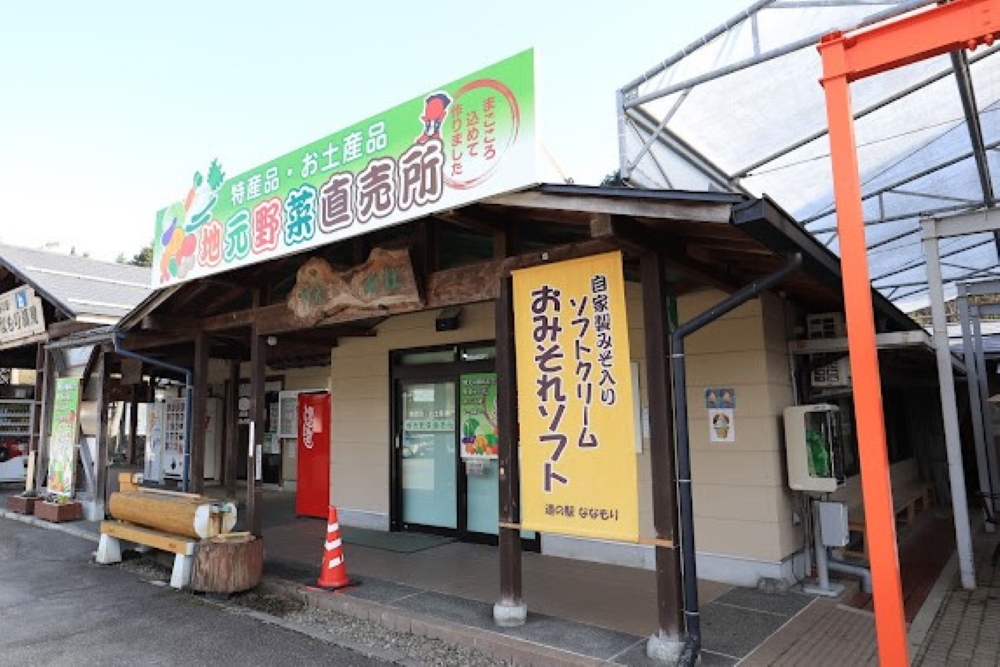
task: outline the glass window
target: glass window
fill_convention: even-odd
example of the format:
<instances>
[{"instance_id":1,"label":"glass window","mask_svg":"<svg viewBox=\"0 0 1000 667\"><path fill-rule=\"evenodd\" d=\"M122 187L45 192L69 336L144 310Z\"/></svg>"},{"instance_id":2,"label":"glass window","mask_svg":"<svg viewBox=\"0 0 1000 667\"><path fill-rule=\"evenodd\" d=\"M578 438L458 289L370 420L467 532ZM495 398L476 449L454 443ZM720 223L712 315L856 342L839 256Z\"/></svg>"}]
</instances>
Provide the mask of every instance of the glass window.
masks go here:
<instances>
[{"instance_id":1,"label":"glass window","mask_svg":"<svg viewBox=\"0 0 1000 667\"><path fill-rule=\"evenodd\" d=\"M402 388L403 427L401 436L403 512L403 522L450 528L457 528L455 446L455 386L453 382L413 382L404 384Z\"/></svg>"},{"instance_id":2,"label":"glass window","mask_svg":"<svg viewBox=\"0 0 1000 667\"><path fill-rule=\"evenodd\" d=\"M462 349L462 362L471 362L488 360L492 360L496 358L496 349L494 345L467 347Z\"/></svg>"},{"instance_id":3,"label":"glass window","mask_svg":"<svg viewBox=\"0 0 1000 667\"><path fill-rule=\"evenodd\" d=\"M456 361L456 349L452 347L450 348L427 351L405 352L400 354L399 359L399 364L410 366L443 363L451 363Z\"/></svg>"}]
</instances>

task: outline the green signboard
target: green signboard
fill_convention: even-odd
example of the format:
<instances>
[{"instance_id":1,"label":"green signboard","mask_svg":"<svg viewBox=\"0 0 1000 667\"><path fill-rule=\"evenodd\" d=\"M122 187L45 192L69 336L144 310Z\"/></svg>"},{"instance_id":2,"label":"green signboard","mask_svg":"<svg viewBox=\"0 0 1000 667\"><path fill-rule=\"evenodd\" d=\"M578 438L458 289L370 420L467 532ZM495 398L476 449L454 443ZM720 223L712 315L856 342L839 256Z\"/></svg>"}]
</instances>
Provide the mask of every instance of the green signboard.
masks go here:
<instances>
[{"instance_id":1,"label":"green signboard","mask_svg":"<svg viewBox=\"0 0 1000 667\"><path fill-rule=\"evenodd\" d=\"M50 493L66 496L71 496L73 492L74 476L76 464L76 447L79 435L80 378L57 378L52 413L51 430L49 440L49 463L47 481L47 488Z\"/></svg>"},{"instance_id":2,"label":"green signboard","mask_svg":"<svg viewBox=\"0 0 1000 667\"><path fill-rule=\"evenodd\" d=\"M535 184L534 53L529 50L423 95L243 173L227 178L223 165L215 161L194 175L186 196L156 214L152 286L160 287L301 251Z\"/></svg>"}]
</instances>

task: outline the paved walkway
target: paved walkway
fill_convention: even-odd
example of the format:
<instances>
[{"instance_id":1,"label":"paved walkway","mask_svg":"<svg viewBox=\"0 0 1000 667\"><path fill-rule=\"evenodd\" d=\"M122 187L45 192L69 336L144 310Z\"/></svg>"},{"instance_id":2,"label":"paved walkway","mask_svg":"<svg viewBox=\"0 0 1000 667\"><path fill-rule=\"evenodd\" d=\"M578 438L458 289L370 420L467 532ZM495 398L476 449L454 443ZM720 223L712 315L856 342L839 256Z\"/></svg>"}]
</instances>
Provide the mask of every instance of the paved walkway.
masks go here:
<instances>
[{"instance_id":1,"label":"paved walkway","mask_svg":"<svg viewBox=\"0 0 1000 667\"><path fill-rule=\"evenodd\" d=\"M961 588L957 577L952 577L941 608L916 654L914 664L926 667L985 666L1000 666L1000 568L994 558L1000 545L1000 533L978 535L975 541L977 589L970 591Z\"/></svg>"},{"instance_id":2,"label":"paved walkway","mask_svg":"<svg viewBox=\"0 0 1000 667\"><path fill-rule=\"evenodd\" d=\"M492 547L446 541L414 552L347 543L347 569L362 585L335 594L313 589L321 558L326 521L289 517L286 496L265 494L266 587L320 606L380 621L388 626L475 647L518 664L573 665L654 665L644 654L645 640L656 624L655 583L652 572L525 553L523 561L524 594L529 610L528 624L519 628L499 629L492 621L492 603L498 598L498 551ZM830 600L796 593L774 594L704 581L699 582L703 633L702 665L807 665L811 667L877 664L873 613ZM996 588L1000 581L996 568L979 569L983 588L975 592L949 591L955 576L951 570L911 626L912 654L923 665L999 664L1000 597ZM54 526L96 540L96 524L77 523ZM977 546L987 561L998 536L978 537Z\"/></svg>"}]
</instances>

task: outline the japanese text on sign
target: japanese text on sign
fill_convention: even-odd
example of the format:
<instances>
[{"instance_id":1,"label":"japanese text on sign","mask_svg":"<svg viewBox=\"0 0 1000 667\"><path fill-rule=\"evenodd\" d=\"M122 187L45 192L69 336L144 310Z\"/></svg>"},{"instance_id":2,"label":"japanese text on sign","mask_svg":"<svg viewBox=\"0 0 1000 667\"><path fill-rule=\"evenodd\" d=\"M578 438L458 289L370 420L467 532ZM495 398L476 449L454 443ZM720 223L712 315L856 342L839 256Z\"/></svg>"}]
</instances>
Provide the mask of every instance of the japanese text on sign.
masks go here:
<instances>
[{"instance_id":1,"label":"japanese text on sign","mask_svg":"<svg viewBox=\"0 0 1000 667\"><path fill-rule=\"evenodd\" d=\"M527 51L228 179L219 160L212 161L204 173L196 171L185 197L158 212L155 231L153 285L159 287L336 241L534 183L534 132L533 53Z\"/></svg>"},{"instance_id":2,"label":"japanese text on sign","mask_svg":"<svg viewBox=\"0 0 1000 667\"><path fill-rule=\"evenodd\" d=\"M620 253L615 253L514 272L519 419L521 424L521 486L524 497L523 526L533 530L626 540L637 540L637 506L631 383L627 381L629 371L628 344ZM612 474L616 484L602 483Z\"/></svg>"},{"instance_id":3,"label":"japanese text on sign","mask_svg":"<svg viewBox=\"0 0 1000 667\"><path fill-rule=\"evenodd\" d=\"M35 296L33 288L25 286L0 295L0 344L44 333L46 329L45 324L41 299Z\"/></svg>"}]
</instances>

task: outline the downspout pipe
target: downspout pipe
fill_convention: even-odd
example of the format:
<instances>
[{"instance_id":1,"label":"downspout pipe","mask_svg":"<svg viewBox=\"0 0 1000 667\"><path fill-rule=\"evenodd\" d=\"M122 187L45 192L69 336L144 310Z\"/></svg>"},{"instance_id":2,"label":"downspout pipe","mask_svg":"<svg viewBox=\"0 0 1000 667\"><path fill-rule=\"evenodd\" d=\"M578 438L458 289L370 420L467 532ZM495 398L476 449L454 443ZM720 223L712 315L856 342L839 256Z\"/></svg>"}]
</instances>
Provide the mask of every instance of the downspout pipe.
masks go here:
<instances>
[{"instance_id":1,"label":"downspout pipe","mask_svg":"<svg viewBox=\"0 0 1000 667\"><path fill-rule=\"evenodd\" d=\"M114 348L115 353L123 357L134 359L148 364L183 374L185 378L185 431L182 476L182 491L186 493L189 491L189 474L191 454L193 389L193 371L188 369L161 361L122 347L122 334L116 331L113 336Z\"/></svg>"},{"instance_id":2,"label":"downspout pipe","mask_svg":"<svg viewBox=\"0 0 1000 667\"><path fill-rule=\"evenodd\" d=\"M681 524L685 618L688 634L692 644L693 659L696 659L701 645L700 616L698 600L691 475L690 452L684 338L714 321L778 283L798 270L802 264L802 254L797 252L789 257L785 265L771 274L740 289L719 303L678 327L671 336L671 358L673 369L674 419L677 445L678 493Z\"/></svg>"}]
</instances>

